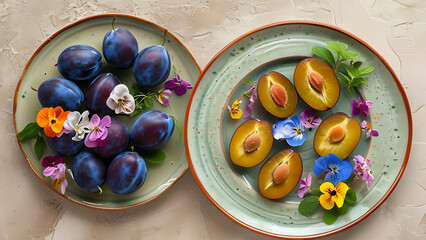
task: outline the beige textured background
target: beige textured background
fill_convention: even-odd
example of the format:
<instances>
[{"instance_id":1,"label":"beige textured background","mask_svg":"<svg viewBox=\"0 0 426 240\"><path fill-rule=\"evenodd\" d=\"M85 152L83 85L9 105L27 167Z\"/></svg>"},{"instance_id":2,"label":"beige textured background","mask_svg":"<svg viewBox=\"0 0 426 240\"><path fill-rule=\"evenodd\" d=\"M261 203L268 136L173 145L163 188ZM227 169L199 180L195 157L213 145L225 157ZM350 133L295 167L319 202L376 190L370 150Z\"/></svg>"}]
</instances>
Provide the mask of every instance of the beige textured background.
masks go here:
<instances>
[{"instance_id":1,"label":"beige textured background","mask_svg":"<svg viewBox=\"0 0 426 240\"><path fill-rule=\"evenodd\" d=\"M166 28L181 40L193 53L202 69L216 53L233 39L252 29L274 22L286 20L313 20L335 25L357 35L375 48L390 64L397 73L407 92L413 113L414 132L412 153L402 180L388 200L368 218L350 229L325 239L426 239L426 131L423 125L426 118L426 78L424 72L426 68L426 0L320 0L178 0L150 1L112 0L100 1L0 0L0 175L0 239L243 239L270 239L242 227L232 221L213 206L200 190L189 171L168 192L149 204L128 211L106 212L88 209L67 201L46 187L33 173L19 150L13 128L12 112L13 96L17 83L27 61L39 45L57 30L78 19L99 13L124 13L138 16L154 22Z\"/></svg>"}]
</instances>

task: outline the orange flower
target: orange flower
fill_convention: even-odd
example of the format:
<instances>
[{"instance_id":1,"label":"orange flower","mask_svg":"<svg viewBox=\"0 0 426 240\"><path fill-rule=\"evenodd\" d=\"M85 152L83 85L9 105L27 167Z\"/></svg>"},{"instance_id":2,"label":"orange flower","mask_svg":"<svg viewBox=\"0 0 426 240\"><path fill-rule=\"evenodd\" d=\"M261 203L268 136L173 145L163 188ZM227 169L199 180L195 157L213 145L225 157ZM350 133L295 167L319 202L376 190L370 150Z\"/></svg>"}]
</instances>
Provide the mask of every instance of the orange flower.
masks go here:
<instances>
[{"instance_id":1,"label":"orange flower","mask_svg":"<svg viewBox=\"0 0 426 240\"><path fill-rule=\"evenodd\" d=\"M63 108L59 106L55 108L50 107L46 107L40 110L37 116L37 124L44 129L45 134L49 137L54 137L59 133L62 131L64 123L70 111L63 112Z\"/></svg>"}]
</instances>

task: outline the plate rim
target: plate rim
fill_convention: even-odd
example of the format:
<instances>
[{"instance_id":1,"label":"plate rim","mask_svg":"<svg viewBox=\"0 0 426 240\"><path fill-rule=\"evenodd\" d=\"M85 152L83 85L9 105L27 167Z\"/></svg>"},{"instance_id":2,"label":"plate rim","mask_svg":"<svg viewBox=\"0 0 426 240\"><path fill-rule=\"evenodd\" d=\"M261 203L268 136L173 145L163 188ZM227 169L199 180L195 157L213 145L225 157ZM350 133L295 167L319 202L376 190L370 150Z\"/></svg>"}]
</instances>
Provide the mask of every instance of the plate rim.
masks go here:
<instances>
[{"instance_id":1,"label":"plate rim","mask_svg":"<svg viewBox=\"0 0 426 240\"><path fill-rule=\"evenodd\" d=\"M175 36L171 32L157 24L148 20L133 15L117 13L108 13L104 14L99 14L93 15L79 19L61 28L45 40L35 51L31 56L25 66L16 86L13 101L13 119L15 134L18 133L17 129L16 116L18 92L21 84L26 74L29 67L40 51L56 37L65 31L80 24L99 18L116 17L128 18L132 20L136 20L153 26L153 27L157 28L163 32L167 33L186 51L193 60L199 71L201 73L201 68L191 51ZM101 206L83 201L78 201L61 193L50 184L46 182L42 176L36 171L31 161L23 149L20 141L16 138L20 149L26 160L37 177L46 185L55 192L66 199L79 205L87 207L92 209L113 211L130 209L149 203L162 195L178 181L188 170L188 165L181 173L170 185L155 196L143 202L121 207L109 207Z\"/></svg>"},{"instance_id":2,"label":"plate rim","mask_svg":"<svg viewBox=\"0 0 426 240\"><path fill-rule=\"evenodd\" d=\"M248 229L263 235L277 238L296 239L308 239L326 237L343 231L357 224L366 218L378 208L391 194L400 180L406 168L411 151L413 130L412 115L407 95L398 77L387 61L371 46L360 38L349 32L333 25L314 21L298 20L293 20L291 21L281 21L265 25L254 29L247 32L233 40L220 50L209 62L204 68L199 77L190 96L185 115L185 130L184 135L185 145L185 149L188 161L189 167L198 185L202 191L213 204L215 206L225 215L238 224ZM211 196L201 182L194 168L188 145L188 124L189 114L192 104L194 95L202 79L211 66L223 53L241 40L255 33L272 27L290 25L312 25L327 28L341 33L359 42L375 54L384 64L391 74L400 92L403 99L407 114L408 128L407 148L403 163L399 172L391 186L380 200L364 214L360 217L339 228L324 233L301 236L283 235L265 231L249 225L233 216L233 215L220 206Z\"/></svg>"}]
</instances>

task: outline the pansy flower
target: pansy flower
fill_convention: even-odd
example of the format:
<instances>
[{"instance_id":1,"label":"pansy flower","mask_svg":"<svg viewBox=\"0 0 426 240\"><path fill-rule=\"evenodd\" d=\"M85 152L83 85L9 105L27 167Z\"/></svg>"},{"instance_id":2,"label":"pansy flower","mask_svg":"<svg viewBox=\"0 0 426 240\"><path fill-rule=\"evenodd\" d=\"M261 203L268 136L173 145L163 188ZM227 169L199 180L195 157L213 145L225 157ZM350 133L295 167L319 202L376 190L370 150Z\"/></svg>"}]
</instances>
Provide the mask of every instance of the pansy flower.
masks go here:
<instances>
[{"instance_id":1,"label":"pansy flower","mask_svg":"<svg viewBox=\"0 0 426 240\"><path fill-rule=\"evenodd\" d=\"M246 93L243 94L251 94L250 97L249 102L246 106L245 111L243 115L243 118L249 118L251 115L253 110L254 104L257 99L257 85L253 85Z\"/></svg>"},{"instance_id":2,"label":"pansy flower","mask_svg":"<svg viewBox=\"0 0 426 240\"><path fill-rule=\"evenodd\" d=\"M363 159L365 158L360 155L356 155L355 157L354 155L354 160L355 164L354 171L355 176L353 181L355 182L359 181L360 176L362 180L366 181L368 187L370 187L374 179L373 172L370 168L370 161L367 159Z\"/></svg>"},{"instance_id":3,"label":"pansy flower","mask_svg":"<svg viewBox=\"0 0 426 240\"><path fill-rule=\"evenodd\" d=\"M372 136L379 136L379 134L377 130L373 129L372 128L371 124L367 124L366 120L361 123L361 127L363 130L367 130L366 135L367 138L370 138Z\"/></svg>"},{"instance_id":4,"label":"pansy flower","mask_svg":"<svg viewBox=\"0 0 426 240\"><path fill-rule=\"evenodd\" d=\"M74 141L80 141L84 139L85 135L86 134L90 132L90 130L88 126L89 122L89 111L87 110L80 114L78 111L74 111L68 114L67 120L64 123L64 127L63 132L67 134L72 133L70 132L75 131L75 136L71 139Z\"/></svg>"},{"instance_id":5,"label":"pansy flower","mask_svg":"<svg viewBox=\"0 0 426 240\"><path fill-rule=\"evenodd\" d=\"M320 186L320 190L323 194L319 197L319 201L322 207L327 210L331 210L334 206L335 204L338 208L342 207L346 196L346 194L349 189L349 188L344 182L340 182L335 186L330 182L325 182Z\"/></svg>"},{"instance_id":6,"label":"pansy flower","mask_svg":"<svg viewBox=\"0 0 426 240\"><path fill-rule=\"evenodd\" d=\"M298 190L297 189L297 193L299 197L299 198L303 198L305 194L311 192L312 190L311 185L312 177L309 172L308 176L304 178L300 181L300 186Z\"/></svg>"},{"instance_id":7,"label":"pansy flower","mask_svg":"<svg viewBox=\"0 0 426 240\"><path fill-rule=\"evenodd\" d=\"M162 105L167 106L169 105L169 100L168 100L171 95L171 91L168 89L160 89L162 90L158 91L157 99Z\"/></svg>"},{"instance_id":8,"label":"pansy flower","mask_svg":"<svg viewBox=\"0 0 426 240\"><path fill-rule=\"evenodd\" d=\"M273 132L273 135L276 140L283 140L285 139L287 143L291 146L298 146L302 145L305 141L306 139L306 135L304 134L305 130L305 128L302 124L299 116L295 116L290 119L288 118L277 118L275 123L272 128Z\"/></svg>"},{"instance_id":9,"label":"pansy flower","mask_svg":"<svg viewBox=\"0 0 426 240\"><path fill-rule=\"evenodd\" d=\"M353 165L347 160L342 160L336 155L332 153L327 156L322 156L317 159L314 164L313 169L314 172L317 176L323 172L327 173L326 174L324 180L326 182L330 182L334 185L349 178L353 171Z\"/></svg>"},{"instance_id":10,"label":"pansy flower","mask_svg":"<svg viewBox=\"0 0 426 240\"><path fill-rule=\"evenodd\" d=\"M93 147L101 146L99 147L105 146L106 143L105 138L107 137L108 133L107 127L111 127L111 119L108 115L100 119L98 115L94 114L91 119L88 125L89 129L90 127L90 132L86 137L84 141L85 145L90 148L95 148Z\"/></svg>"},{"instance_id":11,"label":"pansy flower","mask_svg":"<svg viewBox=\"0 0 426 240\"><path fill-rule=\"evenodd\" d=\"M230 113L232 119L240 119L242 115L242 113L243 113L241 109L239 109L239 104L241 103L241 99L237 99L237 101L236 99L230 108L228 105L228 109Z\"/></svg>"},{"instance_id":12,"label":"pansy flower","mask_svg":"<svg viewBox=\"0 0 426 240\"><path fill-rule=\"evenodd\" d=\"M373 103L370 101L363 101L360 97L358 102L356 99L353 99L351 103L352 107L352 116L360 115L362 118L366 118L368 116L370 108L371 108Z\"/></svg>"},{"instance_id":13,"label":"pansy flower","mask_svg":"<svg viewBox=\"0 0 426 240\"><path fill-rule=\"evenodd\" d=\"M47 156L42 159L41 164L44 168L51 167L53 167L59 164L60 163L62 163L62 157L60 155L57 155L53 156Z\"/></svg>"},{"instance_id":14,"label":"pansy flower","mask_svg":"<svg viewBox=\"0 0 426 240\"><path fill-rule=\"evenodd\" d=\"M120 85L115 86L111 93L106 102L106 104L110 109L114 110L116 114L123 113L127 114L131 114L134 111L135 107L135 101L133 97L129 92L129 90L126 85L122 84L118 84Z\"/></svg>"},{"instance_id":15,"label":"pansy flower","mask_svg":"<svg viewBox=\"0 0 426 240\"><path fill-rule=\"evenodd\" d=\"M64 123L70 111L63 111L62 107L59 106L55 108L50 107L46 107L42 109L38 112L36 121L39 126L44 129L46 136L50 137L54 137L62 131Z\"/></svg>"},{"instance_id":16,"label":"pansy flower","mask_svg":"<svg viewBox=\"0 0 426 240\"><path fill-rule=\"evenodd\" d=\"M164 88L167 89L168 89L174 92L177 96L181 96L185 94L186 93L188 89L192 89L193 87L192 85L185 81L181 79L180 75L178 74L176 74L173 79L166 82L165 81Z\"/></svg>"},{"instance_id":17,"label":"pansy flower","mask_svg":"<svg viewBox=\"0 0 426 240\"><path fill-rule=\"evenodd\" d=\"M313 110L309 108L305 110L300 114L300 118L302 125L306 128L314 128L321 123L322 120L320 119L318 114L314 114Z\"/></svg>"}]
</instances>

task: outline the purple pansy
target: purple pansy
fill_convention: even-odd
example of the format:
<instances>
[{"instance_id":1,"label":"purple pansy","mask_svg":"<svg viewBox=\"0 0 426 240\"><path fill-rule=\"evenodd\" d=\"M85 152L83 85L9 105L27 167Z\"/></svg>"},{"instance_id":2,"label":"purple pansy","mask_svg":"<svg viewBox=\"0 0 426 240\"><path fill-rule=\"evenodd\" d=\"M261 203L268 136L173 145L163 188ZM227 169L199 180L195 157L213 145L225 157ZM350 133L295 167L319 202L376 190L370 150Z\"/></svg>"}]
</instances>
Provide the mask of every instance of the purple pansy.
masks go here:
<instances>
[{"instance_id":1,"label":"purple pansy","mask_svg":"<svg viewBox=\"0 0 426 240\"><path fill-rule=\"evenodd\" d=\"M42 161L41 160L41 164L44 168L51 167L58 165L60 163L62 163L62 157L60 155L56 155L54 156L48 156L44 157Z\"/></svg>"},{"instance_id":2,"label":"purple pansy","mask_svg":"<svg viewBox=\"0 0 426 240\"><path fill-rule=\"evenodd\" d=\"M90 148L95 148L93 147L101 146L99 147L105 146L106 143L105 138L107 137L108 133L107 127L111 127L111 119L108 115L100 119L98 115L94 114L91 119L88 125L90 132L86 137L84 141L85 145Z\"/></svg>"},{"instance_id":3,"label":"purple pansy","mask_svg":"<svg viewBox=\"0 0 426 240\"><path fill-rule=\"evenodd\" d=\"M297 193L299 197L299 198L303 198L305 194L311 192L312 190L311 185L312 177L309 172L309 174L305 178L301 179L300 184L300 186L298 190L297 189Z\"/></svg>"},{"instance_id":4,"label":"purple pansy","mask_svg":"<svg viewBox=\"0 0 426 240\"><path fill-rule=\"evenodd\" d=\"M362 118L366 118L368 116L370 108L371 108L373 103L370 101L363 101L360 97L358 102L356 99L353 99L351 103L352 107L352 116L360 115Z\"/></svg>"},{"instance_id":5,"label":"purple pansy","mask_svg":"<svg viewBox=\"0 0 426 240\"><path fill-rule=\"evenodd\" d=\"M350 161L346 160L341 160L336 154L330 153L327 157L323 156L319 157L315 162L313 168L314 172L317 176L323 172L326 172L326 175L323 182L330 182L334 185L340 182L344 181L349 178L352 173L354 168Z\"/></svg>"},{"instance_id":6,"label":"purple pansy","mask_svg":"<svg viewBox=\"0 0 426 240\"><path fill-rule=\"evenodd\" d=\"M257 99L257 85L253 85L247 92L248 94L252 93L251 94L249 101L250 101L246 106L245 111L243 115L243 118L249 118L251 115L253 110L254 104Z\"/></svg>"},{"instance_id":7,"label":"purple pansy","mask_svg":"<svg viewBox=\"0 0 426 240\"><path fill-rule=\"evenodd\" d=\"M171 91L168 89L161 89L158 93L157 99L162 105L167 106L169 105L169 100L168 100L171 95Z\"/></svg>"},{"instance_id":8,"label":"purple pansy","mask_svg":"<svg viewBox=\"0 0 426 240\"><path fill-rule=\"evenodd\" d=\"M305 128L302 124L299 116L295 116L290 119L288 118L277 118L275 123L272 128L273 132L273 135L276 140L281 140L285 139L290 146L299 146L303 144L304 143L306 139L306 135L304 134L305 130Z\"/></svg>"},{"instance_id":9,"label":"purple pansy","mask_svg":"<svg viewBox=\"0 0 426 240\"><path fill-rule=\"evenodd\" d=\"M309 109L304 110L300 115L300 118L301 122L305 128L313 128L320 124L323 121L319 118L319 114L314 114L313 110L308 108Z\"/></svg>"},{"instance_id":10,"label":"purple pansy","mask_svg":"<svg viewBox=\"0 0 426 240\"><path fill-rule=\"evenodd\" d=\"M181 79L181 77L177 73L173 79L168 81L164 84L164 88L173 91L177 96L181 96L185 94L187 91L187 89L192 89L193 87L192 85L185 81Z\"/></svg>"}]
</instances>

